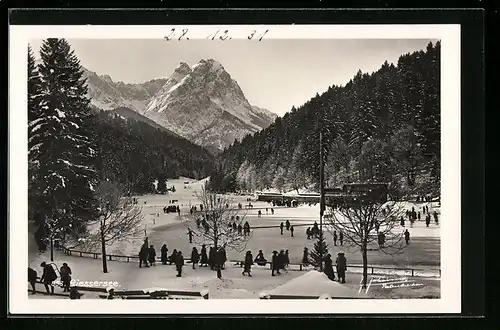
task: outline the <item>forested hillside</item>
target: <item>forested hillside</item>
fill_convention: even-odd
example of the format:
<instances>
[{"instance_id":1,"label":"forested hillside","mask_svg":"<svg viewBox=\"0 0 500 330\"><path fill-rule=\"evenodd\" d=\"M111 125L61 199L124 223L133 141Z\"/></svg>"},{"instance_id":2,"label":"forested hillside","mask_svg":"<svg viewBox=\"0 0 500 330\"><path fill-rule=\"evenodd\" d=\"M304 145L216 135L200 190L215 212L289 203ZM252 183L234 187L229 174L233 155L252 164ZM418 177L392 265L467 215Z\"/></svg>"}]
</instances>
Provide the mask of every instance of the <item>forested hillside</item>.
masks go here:
<instances>
[{"instance_id":1,"label":"forested hillside","mask_svg":"<svg viewBox=\"0 0 500 330\"><path fill-rule=\"evenodd\" d=\"M371 74L359 72L344 86L332 86L322 94L318 94L305 104L276 119L270 127L234 143L220 155L220 163L216 172L212 174L211 185L218 190L249 190L270 188L285 189L298 189L319 182L319 131L323 132L325 156L325 178L329 186L336 186L346 182L388 182L397 193L439 194L440 181L440 42L435 44L429 43L426 49L401 56L396 66L385 62L378 71Z\"/></svg>"},{"instance_id":2,"label":"forested hillside","mask_svg":"<svg viewBox=\"0 0 500 330\"><path fill-rule=\"evenodd\" d=\"M134 193L146 193L153 192L152 183L156 180L163 182L167 179L182 176L200 179L208 176L212 168L213 158L207 150L185 139L164 130L153 127L146 123L129 118L125 119L114 112L101 111L94 119L95 144L99 146L97 168L102 177L124 184Z\"/></svg>"}]
</instances>

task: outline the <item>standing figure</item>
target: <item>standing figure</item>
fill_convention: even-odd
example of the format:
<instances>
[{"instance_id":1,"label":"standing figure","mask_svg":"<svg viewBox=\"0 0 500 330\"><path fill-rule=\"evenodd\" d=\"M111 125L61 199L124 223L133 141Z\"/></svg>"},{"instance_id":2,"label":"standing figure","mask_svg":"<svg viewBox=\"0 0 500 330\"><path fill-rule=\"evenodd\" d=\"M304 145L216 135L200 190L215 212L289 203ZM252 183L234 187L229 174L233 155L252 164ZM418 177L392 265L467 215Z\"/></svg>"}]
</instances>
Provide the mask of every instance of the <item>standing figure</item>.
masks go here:
<instances>
[{"instance_id":1,"label":"standing figure","mask_svg":"<svg viewBox=\"0 0 500 330\"><path fill-rule=\"evenodd\" d=\"M209 261L207 254L206 247L205 243L204 245L203 243L201 250L201 259L200 266L205 267L208 265Z\"/></svg>"},{"instance_id":2,"label":"standing figure","mask_svg":"<svg viewBox=\"0 0 500 330\"><path fill-rule=\"evenodd\" d=\"M306 233L307 239L311 239L309 238L313 235L311 233L311 229L309 226L306 230Z\"/></svg>"},{"instance_id":3,"label":"standing figure","mask_svg":"<svg viewBox=\"0 0 500 330\"><path fill-rule=\"evenodd\" d=\"M258 210L258 217L261 217L261 210Z\"/></svg>"},{"instance_id":4,"label":"standing figure","mask_svg":"<svg viewBox=\"0 0 500 330\"><path fill-rule=\"evenodd\" d=\"M208 265L209 265L211 270L215 270L215 252L214 247L210 247L209 249L208 260Z\"/></svg>"},{"instance_id":5,"label":"standing figure","mask_svg":"<svg viewBox=\"0 0 500 330\"><path fill-rule=\"evenodd\" d=\"M384 247L385 241L385 236L383 232L379 232L378 237L378 243L379 247Z\"/></svg>"},{"instance_id":6,"label":"standing figure","mask_svg":"<svg viewBox=\"0 0 500 330\"><path fill-rule=\"evenodd\" d=\"M306 246L303 251L303 255L302 262L303 265L308 266L310 263L308 256L309 256L308 248Z\"/></svg>"},{"instance_id":7,"label":"standing figure","mask_svg":"<svg viewBox=\"0 0 500 330\"><path fill-rule=\"evenodd\" d=\"M244 235L246 236L250 234L250 226L247 220L244 225Z\"/></svg>"},{"instance_id":8,"label":"standing figure","mask_svg":"<svg viewBox=\"0 0 500 330\"><path fill-rule=\"evenodd\" d=\"M217 274L217 276L220 280L222 277L222 272L221 272L223 265L224 261L223 260L223 253L222 248L219 248L218 250L214 252L215 256L214 255L215 261L215 267Z\"/></svg>"},{"instance_id":9,"label":"standing figure","mask_svg":"<svg viewBox=\"0 0 500 330\"><path fill-rule=\"evenodd\" d=\"M274 215L274 210L275 209L271 208L271 214Z\"/></svg>"},{"instance_id":10,"label":"standing figure","mask_svg":"<svg viewBox=\"0 0 500 330\"><path fill-rule=\"evenodd\" d=\"M339 252L337 258L336 257L336 262L337 274L341 283L345 283L345 275L347 268L346 263L347 265L347 258L346 260L345 255L343 252Z\"/></svg>"},{"instance_id":11,"label":"standing figure","mask_svg":"<svg viewBox=\"0 0 500 330\"><path fill-rule=\"evenodd\" d=\"M405 221L403 217L401 217L400 220L400 225L403 227L405 227Z\"/></svg>"},{"instance_id":12,"label":"standing figure","mask_svg":"<svg viewBox=\"0 0 500 330\"><path fill-rule=\"evenodd\" d=\"M193 235L193 231L189 228L188 227L188 232L187 234L189 238L189 243L192 244Z\"/></svg>"},{"instance_id":13,"label":"standing figure","mask_svg":"<svg viewBox=\"0 0 500 330\"><path fill-rule=\"evenodd\" d=\"M287 267L288 267L289 263L290 263L289 250L286 250L285 253L285 259L284 266Z\"/></svg>"},{"instance_id":14,"label":"standing figure","mask_svg":"<svg viewBox=\"0 0 500 330\"><path fill-rule=\"evenodd\" d=\"M142 268L143 263L145 267L149 267L147 260L148 259L149 251L146 241L142 246L139 253L139 267Z\"/></svg>"},{"instance_id":15,"label":"standing figure","mask_svg":"<svg viewBox=\"0 0 500 330\"><path fill-rule=\"evenodd\" d=\"M420 211L418 211L417 216L417 217L420 222L421 218L421 214Z\"/></svg>"},{"instance_id":16,"label":"standing figure","mask_svg":"<svg viewBox=\"0 0 500 330\"><path fill-rule=\"evenodd\" d=\"M177 205L176 209L179 216L180 216L180 207Z\"/></svg>"},{"instance_id":17,"label":"standing figure","mask_svg":"<svg viewBox=\"0 0 500 330\"><path fill-rule=\"evenodd\" d=\"M72 274L71 269L68 265L67 263L63 263L63 265L60 269L60 276L62 284L64 289L63 292L69 292L70 290L71 276Z\"/></svg>"},{"instance_id":18,"label":"standing figure","mask_svg":"<svg viewBox=\"0 0 500 330\"><path fill-rule=\"evenodd\" d=\"M191 255L191 258L192 268L195 269L195 265L199 262L199 254L196 247L193 247Z\"/></svg>"},{"instance_id":19,"label":"standing figure","mask_svg":"<svg viewBox=\"0 0 500 330\"><path fill-rule=\"evenodd\" d=\"M429 213L427 213L426 218L426 227L429 227L430 221L431 219Z\"/></svg>"},{"instance_id":20,"label":"standing figure","mask_svg":"<svg viewBox=\"0 0 500 330\"><path fill-rule=\"evenodd\" d=\"M51 283L57 279L57 275L53 268L51 264L47 264L43 261L40 266L43 268L43 273L41 279L41 281L44 285L48 294L54 294L54 287ZM50 289L49 291L49 287L50 285Z\"/></svg>"},{"instance_id":21,"label":"standing figure","mask_svg":"<svg viewBox=\"0 0 500 330\"><path fill-rule=\"evenodd\" d=\"M33 292L33 294L36 294L36 286L35 286L37 278L37 272L33 269L29 267L28 268L28 281L30 284L32 288Z\"/></svg>"},{"instance_id":22,"label":"standing figure","mask_svg":"<svg viewBox=\"0 0 500 330\"><path fill-rule=\"evenodd\" d=\"M281 274L279 271L279 260L278 253L277 251L273 251L272 260L271 268L272 272L272 276L275 276L275 271L277 274Z\"/></svg>"},{"instance_id":23,"label":"standing figure","mask_svg":"<svg viewBox=\"0 0 500 330\"><path fill-rule=\"evenodd\" d=\"M238 224L237 229L239 235L243 234L242 233L242 228L241 224Z\"/></svg>"},{"instance_id":24,"label":"standing figure","mask_svg":"<svg viewBox=\"0 0 500 330\"><path fill-rule=\"evenodd\" d=\"M176 249L174 249L168 260L169 261L169 265L171 265L176 262L176 260L178 253Z\"/></svg>"},{"instance_id":25,"label":"standing figure","mask_svg":"<svg viewBox=\"0 0 500 330\"><path fill-rule=\"evenodd\" d=\"M331 254L327 254L327 255L324 259L324 272L330 280L334 281L335 279L335 274L333 268L333 262L331 258Z\"/></svg>"},{"instance_id":26,"label":"standing figure","mask_svg":"<svg viewBox=\"0 0 500 330\"><path fill-rule=\"evenodd\" d=\"M251 253L251 251L247 251L245 256L244 265L244 269L242 273L244 276L246 272L249 276L250 277L252 277L251 272L251 267L253 263L253 257Z\"/></svg>"},{"instance_id":27,"label":"standing figure","mask_svg":"<svg viewBox=\"0 0 500 330\"><path fill-rule=\"evenodd\" d=\"M264 209L266 210L266 216L268 213L268 208Z\"/></svg>"},{"instance_id":28,"label":"standing figure","mask_svg":"<svg viewBox=\"0 0 500 330\"><path fill-rule=\"evenodd\" d=\"M294 228L292 224L290 227L291 238L292 237L294 237Z\"/></svg>"},{"instance_id":29,"label":"standing figure","mask_svg":"<svg viewBox=\"0 0 500 330\"><path fill-rule=\"evenodd\" d=\"M290 228L290 221L288 220L286 220L286 230L289 230Z\"/></svg>"},{"instance_id":30,"label":"standing figure","mask_svg":"<svg viewBox=\"0 0 500 330\"><path fill-rule=\"evenodd\" d=\"M410 234L407 228L404 233L406 245L407 244L408 246L410 238Z\"/></svg>"},{"instance_id":31,"label":"standing figure","mask_svg":"<svg viewBox=\"0 0 500 330\"><path fill-rule=\"evenodd\" d=\"M337 246L337 239L338 239L336 230L334 230L333 237L334 242L334 246Z\"/></svg>"},{"instance_id":32,"label":"standing figure","mask_svg":"<svg viewBox=\"0 0 500 330\"><path fill-rule=\"evenodd\" d=\"M434 210L433 215L436 225L437 224L439 223L438 216L437 212L435 211Z\"/></svg>"},{"instance_id":33,"label":"standing figure","mask_svg":"<svg viewBox=\"0 0 500 330\"><path fill-rule=\"evenodd\" d=\"M286 256L284 250L280 250L280 251L278 255L278 269L281 270L285 270L286 262Z\"/></svg>"},{"instance_id":34,"label":"standing figure","mask_svg":"<svg viewBox=\"0 0 500 330\"><path fill-rule=\"evenodd\" d=\"M282 223L281 221L280 228L281 235L283 235L283 231L284 227L283 221Z\"/></svg>"},{"instance_id":35,"label":"standing figure","mask_svg":"<svg viewBox=\"0 0 500 330\"><path fill-rule=\"evenodd\" d=\"M233 222L232 227L233 231L236 231L237 230L237 226L236 222Z\"/></svg>"},{"instance_id":36,"label":"standing figure","mask_svg":"<svg viewBox=\"0 0 500 330\"><path fill-rule=\"evenodd\" d=\"M148 253L148 260L150 264L150 265L155 266L156 256L156 252L153 245L150 245L150 247Z\"/></svg>"},{"instance_id":37,"label":"standing figure","mask_svg":"<svg viewBox=\"0 0 500 330\"><path fill-rule=\"evenodd\" d=\"M184 258L181 251L179 251L176 256L175 261L176 268L177 272L178 272L177 277L181 277L182 275L182 268L184 265Z\"/></svg>"},{"instance_id":38,"label":"standing figure","mask_svg":"<svg viewBox=\"0 0 500 330\"><path fill-rule=\"evenodd\" d=\"M166 265L167 264L168 256L168 249L166 245L167 244L164 244L161 249L161 259L162 265Z\"/></svg>"},{"instance_id":39,"label":"standing figure","mask_svg":"<svg viewBox=\"0 0 500 330\"><path fill-rule=\"evenodd\" d=\"M339 239L341 247L343 245L343 241L344 239L342 231L340 231L339 234Z\"/></svg>"}]
</instances>

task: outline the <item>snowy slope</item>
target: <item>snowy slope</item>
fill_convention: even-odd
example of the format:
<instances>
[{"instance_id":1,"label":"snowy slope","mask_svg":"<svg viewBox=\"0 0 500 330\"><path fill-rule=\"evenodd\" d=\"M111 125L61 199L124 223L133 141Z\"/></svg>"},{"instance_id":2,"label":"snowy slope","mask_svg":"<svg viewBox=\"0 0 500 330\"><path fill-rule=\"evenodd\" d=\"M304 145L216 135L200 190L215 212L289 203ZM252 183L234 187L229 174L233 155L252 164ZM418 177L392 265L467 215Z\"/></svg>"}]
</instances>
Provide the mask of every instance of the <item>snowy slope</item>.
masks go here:
<instances>
[{"instance_id":1,"label":"snowy slope","mask_svg":"<svg viewBox=\"0 0 500 330\"><path fill-rule=\"evenodd\" d=\"M88 95L91 99L91 103L98 108L104 110L111 110L120 107L125 107L130 108L136 111L142 111L156 92L166 83L167 79L157 79L139 84L128 84L121 82L116 82L108 75L99 75L93 72L83 68L85 78L87 78L88 91Z\"/></svg>"},{"instance_id":2,"label":"snowy slope","mask_svg":"<svg viewBox=\"0 0 500 330\"><path fill-rule=\"evenodd\" d=\"M241 139L247 134L256 132L270 125L274 120L276 115L266 110L250 105L236 81L232 79L229 74L220 63L212 59L202 60L190 67L185 63L180 63L171 76L146 107L143 114L159 124L200 145L214 147L221 149L233 143L235 139Z\"/></svg>"}]
</instances>

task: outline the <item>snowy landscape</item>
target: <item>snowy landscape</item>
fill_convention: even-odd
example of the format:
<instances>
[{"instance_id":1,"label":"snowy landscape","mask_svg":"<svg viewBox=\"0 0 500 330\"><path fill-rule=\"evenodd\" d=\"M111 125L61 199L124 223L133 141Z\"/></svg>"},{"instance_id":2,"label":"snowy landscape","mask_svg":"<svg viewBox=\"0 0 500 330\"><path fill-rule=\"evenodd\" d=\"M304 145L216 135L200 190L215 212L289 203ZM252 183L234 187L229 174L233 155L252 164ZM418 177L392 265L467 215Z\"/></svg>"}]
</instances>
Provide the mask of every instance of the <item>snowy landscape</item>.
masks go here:
<instances>
[{"instance_id":1,"label":"snowy landscape","mask_svg":"<svg viewBox=\"0 0 500 330\"><path fill-rule=\"evenodd\" d=\"M377 63L377 71L348 71L352 79L322 87L281 114L257 106L245 96L242 86L251 86L253 101L257 89L273 89L272 83L263 87L237 70L235 76L214 56L197 56L197 63L169 60L170 75L140 83L115 81L111 75L92 72L85 62L93 57L83 49L72 52L72 40L47 38L28 51L28 131L29 135L28 242L28 298L33 299L155 299L437 299L441 298L441 205L439 67L441 42L425 40L415 45L408 41L410 53L395 49L392 62ZM287 65L269 76L286 75ZM276 93L274 100L286 100L292 96ZM264 68L254 67L263 74L273 70L272 65ZM234 59L230 53L218 53L229 62ZM299 83L283 77L283 85ZM194 57L186 52L186 61Z\"/></svg>"}]
</instances>

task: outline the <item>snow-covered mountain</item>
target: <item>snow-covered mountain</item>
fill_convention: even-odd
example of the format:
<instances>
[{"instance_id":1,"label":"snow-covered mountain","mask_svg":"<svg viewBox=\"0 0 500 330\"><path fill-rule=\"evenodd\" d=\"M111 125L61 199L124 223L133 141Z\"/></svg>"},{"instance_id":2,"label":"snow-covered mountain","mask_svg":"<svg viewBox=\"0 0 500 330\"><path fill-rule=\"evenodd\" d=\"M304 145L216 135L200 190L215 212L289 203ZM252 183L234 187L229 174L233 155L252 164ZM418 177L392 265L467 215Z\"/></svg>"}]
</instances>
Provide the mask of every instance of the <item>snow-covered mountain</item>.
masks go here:
<instances>
[{"instance_id":1,"label":"snow-covered mountain","mask_svg":"<svg viewBox=\"0 0 500 330\"><path fill-rule=\"evenodd\" d=\"M151 99L165 83L168 79L157 79L139 84L128 84L121 82L116 82L108 75L97 75L96 73L83 68L85 78L87 78L88 91L88 95L91 99L91 103L96 107L103 110L112 110L121 107L126 107L139 112L142 112Z\"/></svg>"},{"instance_id":2,"label":"snow-covered mountain","mask_svg":"<svg viewBox=\"0 0 500 330\"><path fill-rule=\"evenodd\" d=\"M277 118L275 113L250 105L236 81L231 78L220 63L212 59L202 60L191 67L185 63L180 63L161 89L156 93L142 113L142 114L168 129L200 145L214 147L221 149L233 143L235 139L241 140L245 135L259 131L269 126Z\"/></svg>"}]
</instances>

